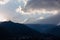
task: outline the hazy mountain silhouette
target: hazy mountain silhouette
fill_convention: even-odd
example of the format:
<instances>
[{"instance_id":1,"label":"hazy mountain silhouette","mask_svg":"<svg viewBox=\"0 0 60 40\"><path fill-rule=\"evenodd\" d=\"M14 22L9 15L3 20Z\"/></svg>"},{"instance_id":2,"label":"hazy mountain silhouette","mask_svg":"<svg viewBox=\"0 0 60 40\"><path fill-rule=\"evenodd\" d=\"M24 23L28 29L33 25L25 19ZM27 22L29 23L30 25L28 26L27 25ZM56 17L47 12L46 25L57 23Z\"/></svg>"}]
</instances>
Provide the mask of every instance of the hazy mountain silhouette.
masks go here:
<instances>
[{"instance_id":1,"label":"hazy mountain silhouette","mask_svg":"<svg viewBox=\"0 0 60 40\"><path fill-rule=\"evenodd\" d=\"M49 34L43 33L41 33L37 31L36 30L29 27L23 24L14 23L10 21L6 22L0 23L0 40L58 40L60 38L56 36L48 33ZM32 25L32 27L33 27L33 26Z\"/></svg>"},{"instance_id":2,"label":"hazy mountain silhouette","mask_svg":"<svg viewBox=\"0 0 60 40\"><path fill-rule=\"evenodd\" d=\"M56 28L56 25L48 24L26 24L26 26L27 26L34 29L35 30L40 32L41 33L48 33L52 30L50 29Z\"/></svg>"},{"instance_id":3,"label":"hazy mountain silhouette","mask_svg":"<svg viewBox=\"0 0 60 40\"><path fill-rule=\"evenodd\" d=\"M42 34L46 34L44 35L48 34L48 36L51 35L53 35L59 38L60 38L60 26L58 26L51 24L25 24L29 27L32 28L37 31L41 33Z\"/></svg>"}]
</instances>

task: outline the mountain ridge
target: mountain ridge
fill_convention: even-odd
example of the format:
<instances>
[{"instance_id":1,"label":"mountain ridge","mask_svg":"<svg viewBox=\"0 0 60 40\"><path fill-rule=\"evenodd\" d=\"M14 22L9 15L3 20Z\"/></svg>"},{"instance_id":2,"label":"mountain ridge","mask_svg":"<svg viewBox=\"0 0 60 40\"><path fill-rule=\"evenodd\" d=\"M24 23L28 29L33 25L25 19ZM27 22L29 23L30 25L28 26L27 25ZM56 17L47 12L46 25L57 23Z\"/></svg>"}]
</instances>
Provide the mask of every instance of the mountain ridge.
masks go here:
<instances>
[{"instance_id":1,"label":"mountain ridge","mask_svg":"<svg viewBox=\"0 0 60 40\"><path fill-rule=\"evenodd\" d=\"M55 39L56 40L60 38L60 37L54 35L47 33L49 34L43 33L41 33L30 27L29 27L25 24L14 23L10 21L6 22L0 23L0 39L5 40L17 40L15 39L21 40L54 40ZM33 27L33 26L32 25L32 27ZM50 39L48 39L48 38L49 38Z\"/></svg>"}]
</instances>

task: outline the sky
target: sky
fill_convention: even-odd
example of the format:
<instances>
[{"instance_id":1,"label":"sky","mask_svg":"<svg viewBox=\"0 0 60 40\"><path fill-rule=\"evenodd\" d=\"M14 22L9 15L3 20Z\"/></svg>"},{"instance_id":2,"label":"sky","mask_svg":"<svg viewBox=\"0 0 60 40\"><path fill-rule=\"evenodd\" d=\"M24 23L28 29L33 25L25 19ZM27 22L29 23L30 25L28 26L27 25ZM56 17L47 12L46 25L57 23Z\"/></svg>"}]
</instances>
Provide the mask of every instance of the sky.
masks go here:
<instances>
[{"instance_id":1,"label":"sky","mask_svg":"<svg viewBox=\"0 0 60 40\"><path fill-rule=\"evenodd\" d=\"M31 22L38 20L42 19L42 20L49 17L54 16L58 14L59 14L60 8L60 0L0 0L0 21L9 21L10 20L17 23L24 23L28 21L29 22L30 22L33 21Z\"/></svg>"}]
</instances>

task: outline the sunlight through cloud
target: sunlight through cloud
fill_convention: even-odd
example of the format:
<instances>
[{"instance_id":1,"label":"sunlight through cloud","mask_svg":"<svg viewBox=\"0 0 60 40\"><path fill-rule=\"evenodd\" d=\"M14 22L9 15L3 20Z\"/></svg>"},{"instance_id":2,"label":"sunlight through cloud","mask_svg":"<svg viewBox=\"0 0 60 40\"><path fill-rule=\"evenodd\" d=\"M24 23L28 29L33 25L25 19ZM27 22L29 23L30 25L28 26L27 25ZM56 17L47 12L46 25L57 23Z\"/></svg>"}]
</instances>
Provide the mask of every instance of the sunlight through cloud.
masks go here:
<instances>
[{"instance_id":1,"label":"sunlight through cloud","mask_svg":"<svg viewBox=\"0 0 60 40\"><path fill-rule=\"evenodd\" d=\"M8 21L8 17L7 19L6 15L0 14L0 22Z\"/></svg>"},{"instance_id":2,"label":"sunlight through cloud","mask_svg":"<svg viewBox=\"0 0 60 40\"><path fill-rule=\"evenodd\" d=\"M43 19L45 18L42 16L40 17L36 20Z\"/></svg>"},{"instance_id":3,"label":"sunlight through cloud","mask_svg":"<svg viewBox=\"0 0 60 40\"><path fill-rule=\"evenodd\" d=\"M20 7L16 9L16 13L17 12L23 15L26 14L27 15L34 14L38 13L36 14L43 14L41 13L46 14L51 14L55 15L60 12L58 11L60 10L53 10L43 9L35 10L31 9L27 10L22 8L23 7Z\"/></svg>"}]
</instances>

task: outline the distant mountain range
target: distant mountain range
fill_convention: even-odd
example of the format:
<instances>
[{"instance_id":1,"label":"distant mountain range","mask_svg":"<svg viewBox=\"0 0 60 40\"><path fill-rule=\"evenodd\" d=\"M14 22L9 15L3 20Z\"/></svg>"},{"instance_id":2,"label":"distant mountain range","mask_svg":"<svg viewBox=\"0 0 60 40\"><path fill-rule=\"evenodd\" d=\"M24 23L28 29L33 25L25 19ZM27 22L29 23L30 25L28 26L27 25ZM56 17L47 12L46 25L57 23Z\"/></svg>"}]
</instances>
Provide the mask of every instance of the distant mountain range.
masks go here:
<instances>
[{"instance_id":1,"label":"distant mountain range","mask_svg":"<svg viewBox=\"0 0 60 40\"><path fill-rule=\"evenodd\" d=\"M27 27L28 25L28 27L38 31L41 33L48 33L50 29L51 32L51 29L56 28L56 25L48 24L26 24Z\"/></svg>"},{"instance_id":2,"label":"distant mountain range","mask_svg":"<svg viewBox=\"0 0 60 40\"><path fill-rule=\"evenodd\" d=\"M31 25L29 24L30 26L28 26L28 24L27 25L26 24L18 24L18 23L13 23L13 22L9 21L8 22L2 22L2 23L0 23L0 40L54 40L55 39L58 40L60 38L59 36L54 35L55 33L54 32L56 31L56 34L58 33L58 35L60 34L58 32L60 32L60 31L58 31L58 30L60 30L59 28L57 28L58 29L57 31L55 29L53 26L55 25L48 25L50 29L45 30L45 32L44 32L44 29L46 26L44 25L44 28L43 25L40 26L36 24L35 26L33 26L33 24ZM53 31L51 31L51 33L45 33L47 31L48 32L49 30L52 30L53 29ZM41 33L42 31L43 30L44 33ZM35 27L35 29L32 28L32 27ZM38 29L39 31L35 30ZM39 30L39 27L40 27L40 30ZM52 26L53 28L51 29ZM41 32L39 32L41 30ZM42 29L41 28L42 27ZM48 31L47 31L48 30ZM58 32L57 31L58 31ZM52 34L53 33L53 34Z\"/></svg>"},{"instance_id":3,"label":"distant mountain range","mask_svg":"<svg viewBox=\"0 0 60 40\"><path fill-rule=\"evenodd\" d=\"M42 33L49 34L47 33L60 37L60 26L58 26L50 24L26 24L27 26L41 33Z\"/></svg>"}]
</instances>

